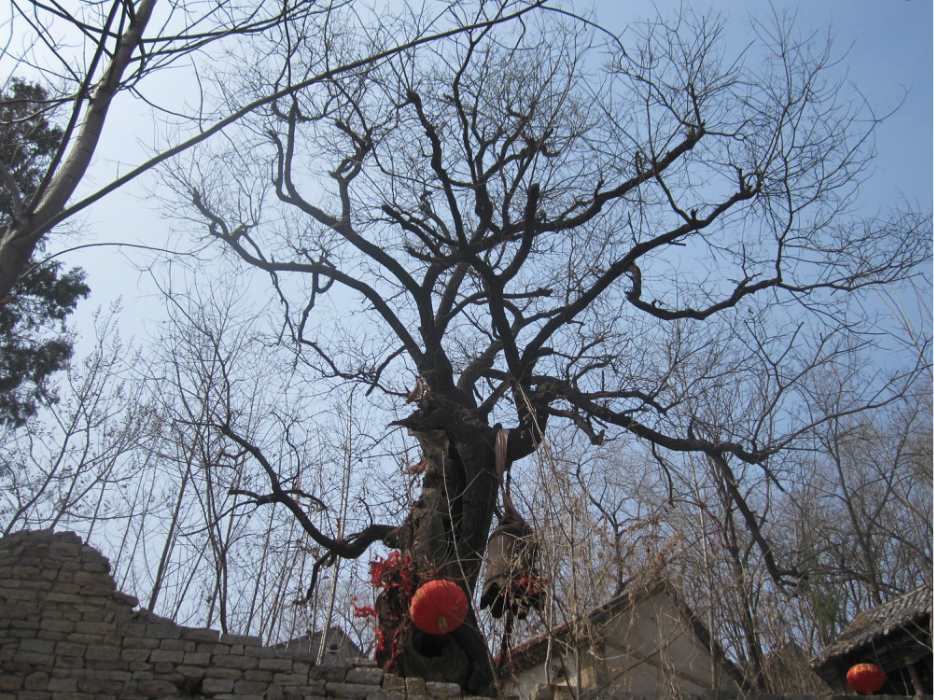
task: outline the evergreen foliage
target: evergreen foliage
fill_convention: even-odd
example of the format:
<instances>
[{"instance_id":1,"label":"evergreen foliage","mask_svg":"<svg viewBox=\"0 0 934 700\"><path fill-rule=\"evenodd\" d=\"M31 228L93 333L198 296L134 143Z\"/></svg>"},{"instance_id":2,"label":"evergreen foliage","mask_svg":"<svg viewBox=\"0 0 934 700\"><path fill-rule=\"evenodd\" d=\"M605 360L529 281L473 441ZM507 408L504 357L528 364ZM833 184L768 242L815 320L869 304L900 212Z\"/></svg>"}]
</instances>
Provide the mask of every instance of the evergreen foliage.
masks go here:
<instances>
[{"instance_id":1,"label":"evergreen foliage","mask_svg":"<svg viewBox=\"0 0 934 700\"><path fill-rule=\"evenodd\" d=\"M0 424L18 427L35 414L40 405L53 403L57 399L49 381L53 374L65 368L73 353L73 337L66 331L65 320L75 309L79 298L86 298L90 290L84 281L85 273L78 267L64 273L60 262L37 263L33 262L16 283L10 296L0 302ZM7 174L0 182L0 226L6 226L15 215L16 197L25 203L38 193L42 175L63 140L63 131L49 123L47 116L51 104L43 87L14 80L8 90L0 96L0 160Z\"/></svg>"}]
</instances>

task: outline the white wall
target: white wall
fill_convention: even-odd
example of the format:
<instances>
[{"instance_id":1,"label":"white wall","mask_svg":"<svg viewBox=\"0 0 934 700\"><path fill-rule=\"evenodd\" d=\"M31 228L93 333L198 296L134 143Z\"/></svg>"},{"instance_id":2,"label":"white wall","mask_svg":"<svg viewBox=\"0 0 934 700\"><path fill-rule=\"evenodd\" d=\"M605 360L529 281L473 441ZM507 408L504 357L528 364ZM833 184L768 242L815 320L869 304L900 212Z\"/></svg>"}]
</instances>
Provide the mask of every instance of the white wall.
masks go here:
<instances>
[{"instance_id":1,"label":"white wall","mask_svg":"<svg viewBox=\"0 0 934 700\"><path fill-rule=\"evenodd\" d=\"M721 667L714 665L710 651L697 636L688 619L664 592L647 598L631 608L625 609L598 629L593 630L574 648L565 640L552 640L551 673L546 673L546 663L541 661L522 671L507 684L507 692L517 693L522 698L532 697L538 685L550 682L568 688L567 694L574 697L579 689L585 692L596 690L601 697L619 697L627 693L640 694L651 690L661 696L678 693L698 693L716 686L714 672L718 675L719 688L737 689L736 685Z\"/></svg>"}]
</instances>

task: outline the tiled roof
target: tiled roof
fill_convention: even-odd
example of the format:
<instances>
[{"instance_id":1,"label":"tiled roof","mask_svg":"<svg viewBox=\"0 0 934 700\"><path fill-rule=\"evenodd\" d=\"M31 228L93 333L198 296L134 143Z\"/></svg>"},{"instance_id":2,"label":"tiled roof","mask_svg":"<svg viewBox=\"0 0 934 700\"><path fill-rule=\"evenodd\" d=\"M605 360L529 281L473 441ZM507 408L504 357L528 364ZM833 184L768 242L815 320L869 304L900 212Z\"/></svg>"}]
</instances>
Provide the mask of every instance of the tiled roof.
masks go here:
<instances>
[{"instance_id":1,"label":"tiled roof","mask_svg":"<svg viewBox=\"0 0 934 700\"><path fill-rule=\"evenodd\" d=\"M819 667L834 657L846 654L913 622L919 622L924 615L930 616L932 612L932 589L928 587L921 587L898 597L878 607L859 613L833 644L824 649L811 663L812 667Z\"/></svg>"}]
</instances>

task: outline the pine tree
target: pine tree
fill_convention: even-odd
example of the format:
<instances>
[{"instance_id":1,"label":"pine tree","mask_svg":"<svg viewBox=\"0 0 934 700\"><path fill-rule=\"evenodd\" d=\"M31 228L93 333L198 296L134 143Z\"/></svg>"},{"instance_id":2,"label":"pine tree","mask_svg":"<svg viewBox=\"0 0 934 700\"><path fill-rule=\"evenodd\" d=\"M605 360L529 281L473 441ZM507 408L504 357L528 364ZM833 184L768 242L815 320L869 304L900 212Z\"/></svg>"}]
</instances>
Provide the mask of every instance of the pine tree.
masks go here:
<instances>
[{"instance_id":1,"label":"pine tree","mask_svg":"<svg viewBox=\"0 0 934 700\"><path fill-rule=\"evenodd\" d=\"M13 288L11 296L0 301L0 424L18 427L37 412L39 406L54 403L57 398L50 384L50 376L66 367L73 353L74 338L66 331L65 319L75 310L78 299L87 297L90 290L84 281L84 271L76 267L64 273L60 262L37 263L34 256L32 263ZM8 90L0 96L0 165L6 172L0 182L0 226L6 226L15 215L15 201L26 202L36 195L48 162L62 143L63 131L49 122L47 114L52 107L44 88L14 79Z\"/></svg>"}]
</instances>

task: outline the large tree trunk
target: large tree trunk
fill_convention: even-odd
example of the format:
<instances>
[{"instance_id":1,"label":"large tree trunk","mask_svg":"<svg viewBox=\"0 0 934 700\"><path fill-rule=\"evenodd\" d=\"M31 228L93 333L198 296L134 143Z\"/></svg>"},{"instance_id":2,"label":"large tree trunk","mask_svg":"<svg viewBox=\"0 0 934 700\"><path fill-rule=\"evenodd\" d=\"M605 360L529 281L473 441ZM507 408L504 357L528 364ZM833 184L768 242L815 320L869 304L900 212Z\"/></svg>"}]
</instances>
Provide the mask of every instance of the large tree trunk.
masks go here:
<instances>
[{"instance_id":1,"label":"large tree trunk","mask_svg":"<svg viewBox=\"0 0 934 700\"><path fill-rule=\"evenodd\" d=\"M494 447L497 430L481 423L471 411L459 408L447 411L439 426L437 417L426 421L424 410L402 422L419 441L425 462L422 493L398 532L399 550L408 557L418 582L443 577L460 584L472 599L481 568L491 526L498 489ZM492 694L495 676L493 663L484 638L478 629L475 612L472 607L464 624L449 634L434 636L421 631L406 616L399 620L399 612L406 603L398 590L384 589L377 598L381 638L385 640L377 651L377 661L405 676L418 676L427 680L458 683L470 694Z\"/></svg>"}]
</instances>

